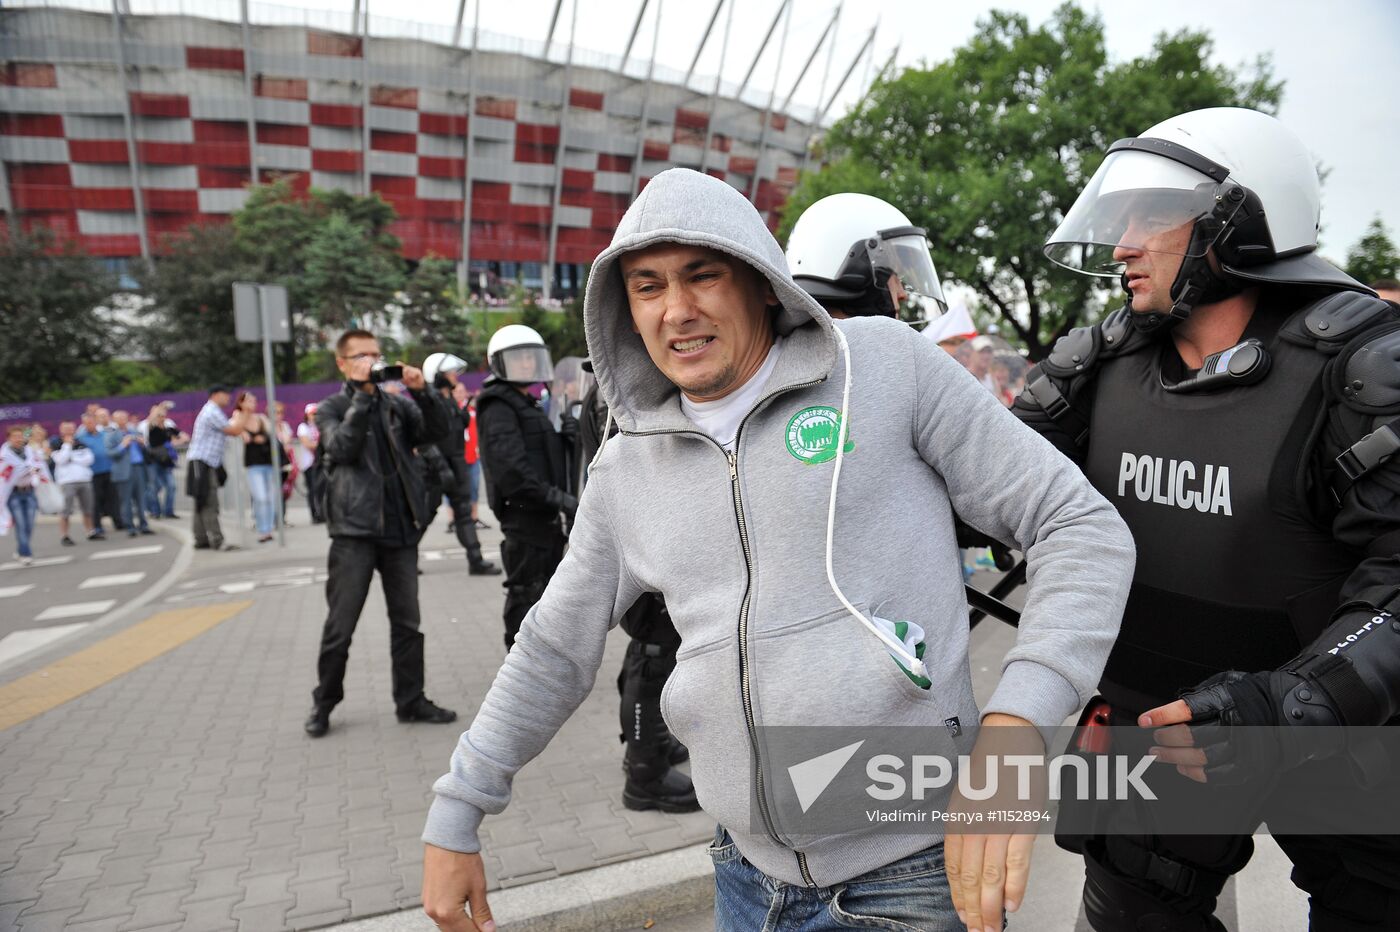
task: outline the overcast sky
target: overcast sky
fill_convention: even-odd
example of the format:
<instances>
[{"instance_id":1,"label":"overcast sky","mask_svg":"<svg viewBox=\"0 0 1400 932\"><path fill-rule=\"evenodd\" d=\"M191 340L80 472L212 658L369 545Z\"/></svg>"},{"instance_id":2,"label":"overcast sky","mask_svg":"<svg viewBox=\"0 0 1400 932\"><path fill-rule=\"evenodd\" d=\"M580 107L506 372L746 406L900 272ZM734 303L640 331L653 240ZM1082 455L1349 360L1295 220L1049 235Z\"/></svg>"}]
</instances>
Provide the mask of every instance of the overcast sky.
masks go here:
<instances>
[{"instance_id":1,"label":"overcast sky","mask_svg":"<svg viewBox=\"0 0 1400 932\"><path fill-rule=\"evenodd\" d=\"M1110 55L1124 60L1147 52L1157 33L1187 28L1208 30L1215 39L1215 61L1234 66L1268 52L1286 88L1280 117L1303 138L1330 173L1324 186L1323 251L1339 261L1378 213L1394 237L1400 236L1400 168L1400 3L1395 0L1216 0L1210 3L1082 3L1104 19ZM844 5L832 69L833 85L878 19L874 58L877 67L898 47L898 65L943 61L973 33L975 22L993 7L1023 12L1037 25L1050 16L1060 0L1006 0L996 3L932 0L855 0ZM658 62L684 72L717 0L653 0L633 55L650 55L654 8L663 3ZM556 39L566 41L573 2L579 2L576 43L583 48L620 55L641 0L565 0ZM796 0L776 86L785 96L835 10L837 0ZM737 6L723 73L736 84L750 64L781 0L745 0ZM543 40L555 0L489 0L480 8L482 30ZM458 0L368 0L371 14L429 22L452 22ZM817 100L826 60L822 53L795 94L795 102L811 105ZM776 36L754 72L753 84L766 90L774 85L778 43ZM700 74L716 74L725 19L723 13L696 70ZM862 62L832 111L838 114L857 97L871 71ZM302 6L346 10L354 0L304 0ZM477 0L470 0L466 22L471 23ZM196 10L201 0L184 0L185 9ZM1183 8L1193 19L1181 20Z\"/></svg>"}]
</instances>

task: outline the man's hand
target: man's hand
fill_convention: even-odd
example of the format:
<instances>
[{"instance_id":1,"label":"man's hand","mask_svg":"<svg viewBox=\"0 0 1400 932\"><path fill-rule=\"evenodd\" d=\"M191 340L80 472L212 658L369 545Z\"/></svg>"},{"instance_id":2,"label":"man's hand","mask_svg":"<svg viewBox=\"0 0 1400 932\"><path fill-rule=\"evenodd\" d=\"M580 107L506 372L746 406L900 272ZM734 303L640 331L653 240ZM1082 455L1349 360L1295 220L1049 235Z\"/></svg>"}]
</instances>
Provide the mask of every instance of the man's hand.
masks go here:
<instances>
[{"instance_id":1,"label":"man's hand","mask_svg":"<svg viewBox=\"0 0 1400 932\"><path fill-rule=\"evenodd\" d=\"M486 897L486 882L483 862L479 853L460 853L425 844L422 898L424 911L443 932L494 932L495 926Z\"/></svg>"},{"instance_id":2,"label":"man's hand","mask_svg":"<svg viewBox=\"0 0 1400 932\"><path fill-rule=\"evenodd\" d=\"M427 384L423 373L421 369L409 366L400 361L397 363L403 367L402 383L410 390L423 390Z\"/></svg>"},{"instance_id":3,"label":"man's hand","mask_svg":"<svg viewBox=\"0 0 1400 932\"><path fill-rule=\"evenodd\" d=\"M1027 887L1034 836L1029 834L949 833L945 837L945 868L955 908L970 932L1001 932L1003 909L1013 913L1019 908ZM1043 741L1030 723L1018 717L997 713L991 713L984 717L978 739L968 763L975 774L986 774L985 758L991 755L1004 756L1014 754L1044 755ZM998 784L1003 790L990 800L972 803L955 794L948 807L955 811L975 811L980 808L1010 808L1011 804L1003 802L1008 786L1015 787L1018 781L1003 766ZM1028 809L1038 804L1039 796L1034 799L1015 800L1014 807ZM1000 726L1018 726L1011 730Z\"/></svg>"}]
</instances>

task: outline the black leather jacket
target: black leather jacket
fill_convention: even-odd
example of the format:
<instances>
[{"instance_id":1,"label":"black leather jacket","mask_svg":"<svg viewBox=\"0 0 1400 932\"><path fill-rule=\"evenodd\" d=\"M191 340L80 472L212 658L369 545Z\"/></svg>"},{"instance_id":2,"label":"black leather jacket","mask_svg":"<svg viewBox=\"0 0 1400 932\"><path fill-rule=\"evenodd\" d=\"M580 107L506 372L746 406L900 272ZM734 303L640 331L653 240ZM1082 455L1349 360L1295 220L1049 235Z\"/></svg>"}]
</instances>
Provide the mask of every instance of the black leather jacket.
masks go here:
<instances>
[{"instance_id":1,"label":"black leather jacket","mask_svg":"<svg viewBox=\"0 0 1400 932\"><path fill-rule=\"evenodd\" d=\"M324 469L324 510L330 536L377 537L384 533L385 490L394 486L384 481L376 434L370 427L370 416L381 416L385 435L390 438L389 456L403 488L413 523L420 530L430 522L422 473L412 448L441 440L448 430L444 408L426 391L410 391L407 397L380 392L370 395L347 383L343 391L326 399L317 406L316 421L320 434L321 465Z\"/></svg>"}]
</instances>

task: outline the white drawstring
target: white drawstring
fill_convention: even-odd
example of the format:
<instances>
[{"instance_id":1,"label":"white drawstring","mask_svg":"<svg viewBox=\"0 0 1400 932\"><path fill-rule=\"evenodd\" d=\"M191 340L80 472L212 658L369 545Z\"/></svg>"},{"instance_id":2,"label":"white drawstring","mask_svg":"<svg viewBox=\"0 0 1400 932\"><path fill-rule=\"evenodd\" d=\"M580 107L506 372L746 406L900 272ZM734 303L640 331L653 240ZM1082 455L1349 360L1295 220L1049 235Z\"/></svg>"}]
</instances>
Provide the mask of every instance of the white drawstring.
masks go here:
<instances>
[{"instance_id":1,"label":"white drawstring","mask_svg":"<svg viewBox=\"0 0 1400 932\"><path fill-rule=\"evenodd\" d=\"M614 422L610 406L608 406L603 430L598 449L589 464L590 471L595 467L609 438L612 425Z\"/></svg>"},{"instance_id":2,"label":"white drawstring","mask_svg":"<svg viewBox=\"0 0 1400 932\"><path fill-rule=\"evenodd\" d=\"M833 328L843 353L845 367L842 399L839 417L836 455L831 486L826 535L826 570L830 587L846 610L872 633L883 641L891 652L902 658L904 666L915 676L928 677L924 663L911 652L902 641L888 635L856 608L846 597L837 583L833 566L833 545L838 485L842 466L848 426L847 421L852 373L851 359L847 342L839 328Z\"/></svg>"}]
</instances>

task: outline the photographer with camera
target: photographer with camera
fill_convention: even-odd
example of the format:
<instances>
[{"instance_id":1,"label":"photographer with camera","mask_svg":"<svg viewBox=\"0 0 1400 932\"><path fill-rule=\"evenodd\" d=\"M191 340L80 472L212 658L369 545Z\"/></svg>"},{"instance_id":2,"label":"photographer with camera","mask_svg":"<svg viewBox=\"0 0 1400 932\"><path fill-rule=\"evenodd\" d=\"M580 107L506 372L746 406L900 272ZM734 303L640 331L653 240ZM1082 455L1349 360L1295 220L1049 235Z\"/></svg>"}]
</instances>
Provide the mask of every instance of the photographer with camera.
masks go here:
<instances>
[{"instance_id":1,"label":"photographer with camera","mask_svg":"<svg viewBox=\"0 0 1400 932\"><path fill-rule=\"evenodd\" d=\"M237 546L225 542L219 521L218 489L223 485L226 475L223 464L226 437L240 435L244 429L244 412L235 410L231 416L223 414L230 400L229 389L221 384L210 388L206 404L197 415L187 456L186 491L194 499L192 528L196 549L237 550ZM97 509L101 512L100 496ZM89 420L85 414L84 425Z\"/></svg>"},{"instance_id":2,"label":"photographer with camera","mask_svg":"<svg viewBox=\"0 0 1400 932\"><path fill-rule=\"evenodd\" d=\"M328 732L330 711L343 699L343 683L350 645L375 569L379 571L389 617L393 697L400 722L454 722L457 713L437 706L424 697L424 649L418 602L417 542L432 516L427 512L424 482L413 448L440 440L449 428L442 407L427 390L421 369L385 364L375 336L358 328L343 333L336 343L337 366L347 380L343 391L324 400L315 408L323 472L323 508L331 538L326 589L328 608L318 662L318 681L305 730L313 738ZM407 395L379 391L382 383L400 380L407 389Z\"/></svg>"}]
</instances>

